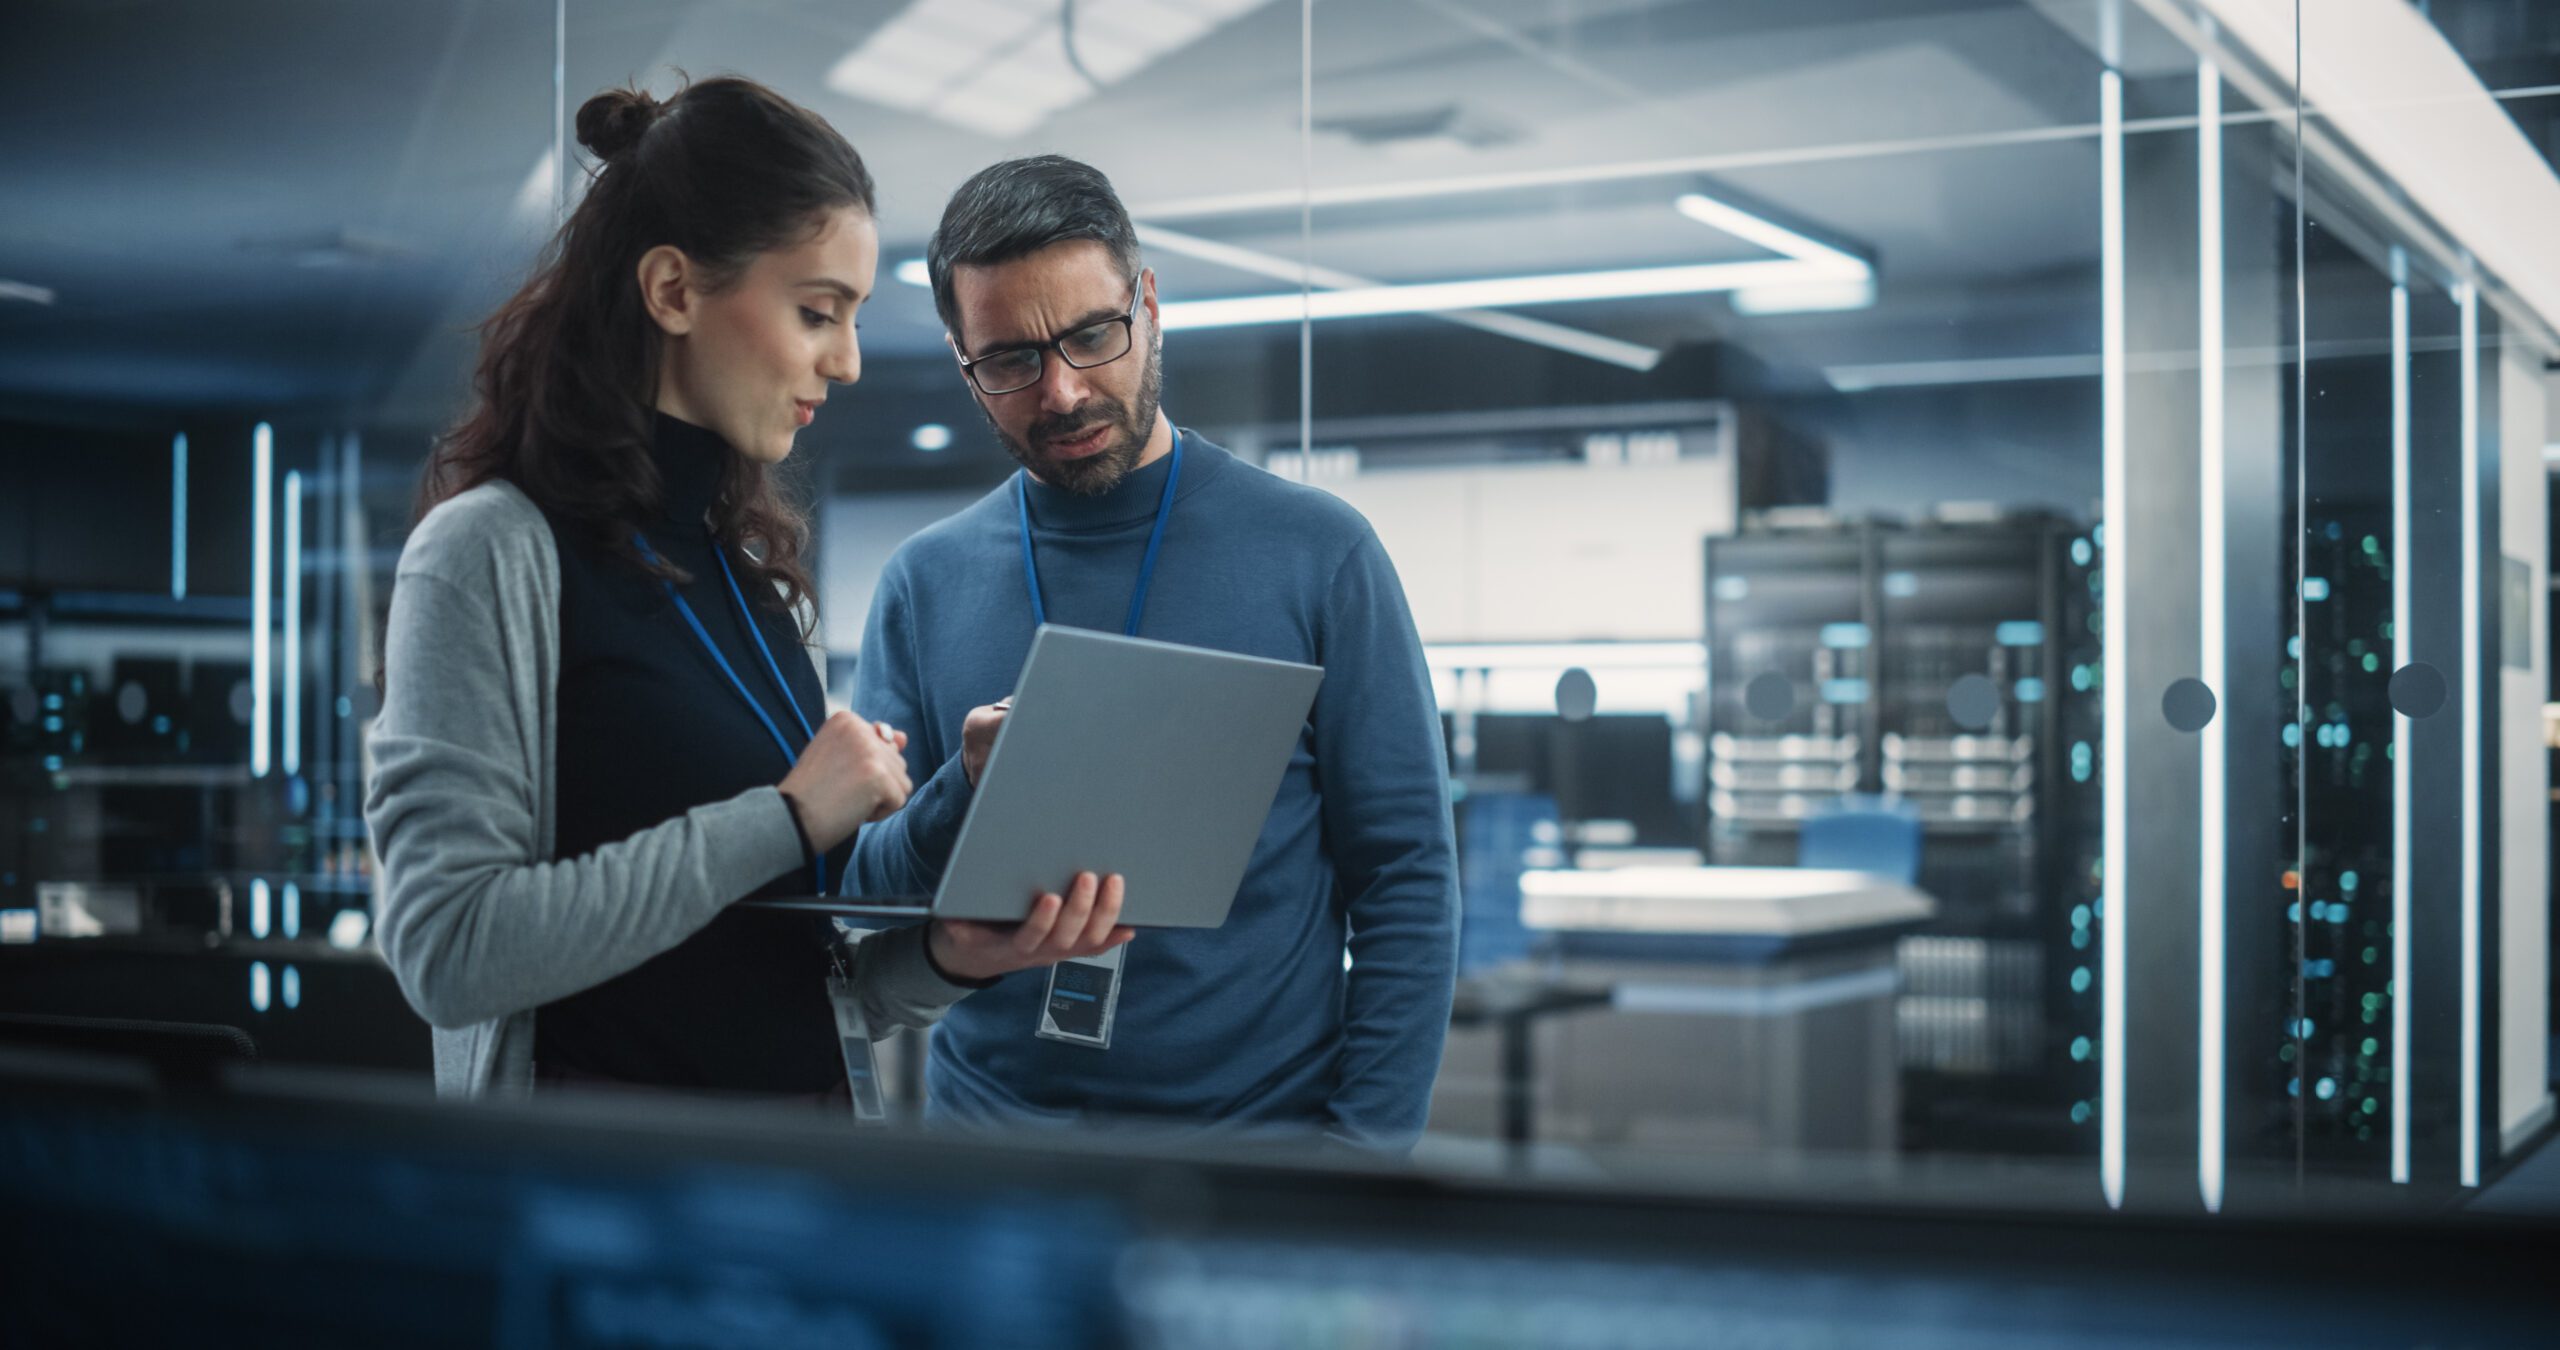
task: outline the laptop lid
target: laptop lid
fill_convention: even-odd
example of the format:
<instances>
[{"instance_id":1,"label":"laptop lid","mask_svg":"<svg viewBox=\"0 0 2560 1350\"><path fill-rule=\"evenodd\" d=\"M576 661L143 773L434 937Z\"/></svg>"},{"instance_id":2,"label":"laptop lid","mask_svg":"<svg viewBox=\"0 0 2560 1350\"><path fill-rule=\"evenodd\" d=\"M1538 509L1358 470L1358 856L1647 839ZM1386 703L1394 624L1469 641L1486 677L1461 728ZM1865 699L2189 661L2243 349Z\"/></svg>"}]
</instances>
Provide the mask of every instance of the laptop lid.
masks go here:
<instances>
[{"instance_id":1,"label":"laptop lid","mask_svg":"<svg viewBox=\"0 0 2560 1350\"><path fill-rule=\"evenodd\" d=\"M1009 922L1021 919L1033 895L1061 891L1079 870L1126 877L1122 922L1135 927L1214 927L1224 922L1306 722L1324 673L1320 667L1051 625L1040 628L937 894L934 916Z\"/></svg>"}]
</instances>

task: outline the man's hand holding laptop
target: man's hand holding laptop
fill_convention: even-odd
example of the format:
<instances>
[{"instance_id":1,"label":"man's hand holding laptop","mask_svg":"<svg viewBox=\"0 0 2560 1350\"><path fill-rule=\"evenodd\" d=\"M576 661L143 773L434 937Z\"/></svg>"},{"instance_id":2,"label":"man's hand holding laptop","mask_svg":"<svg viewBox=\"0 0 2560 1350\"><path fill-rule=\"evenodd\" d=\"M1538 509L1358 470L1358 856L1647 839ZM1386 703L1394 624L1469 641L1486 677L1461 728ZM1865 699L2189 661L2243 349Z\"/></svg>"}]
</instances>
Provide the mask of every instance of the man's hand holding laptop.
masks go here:
<instances>
[{"instance_id":1,"label":"man's hand holding laptop","mask_svg":"<svg viewBox=\"0 0 2560 1350\"><path fill-rule=\"evenodd\" d=\"M1047 966L1067 959L1093 956L1130 941L1135 930L1118 924L1124 892L1123 880L1118 874L1102 879L1089 872L1079 874L1065 895L1041 894L1021 923L1004 924L952 919L932 922L927 945L936 965L947 975L969 981L985 980L1016 970Z\"/></svg>"}]
</instances>

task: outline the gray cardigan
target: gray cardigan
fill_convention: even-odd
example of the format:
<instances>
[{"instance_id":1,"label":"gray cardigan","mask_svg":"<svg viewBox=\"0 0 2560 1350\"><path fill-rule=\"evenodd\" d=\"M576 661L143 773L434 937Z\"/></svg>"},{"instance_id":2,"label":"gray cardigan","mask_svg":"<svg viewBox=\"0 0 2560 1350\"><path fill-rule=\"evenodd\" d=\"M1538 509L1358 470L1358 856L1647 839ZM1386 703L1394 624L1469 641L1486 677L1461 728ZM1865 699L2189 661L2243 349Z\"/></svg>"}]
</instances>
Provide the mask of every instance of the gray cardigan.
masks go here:
<instances>
[{"instance_id":1,"label":"gray cardigan","mask_svg":"<svg viewBox=\"0 0 2560 1350\"><path fill-rule=\"evenodd\" d=\"M384 956L410 1003L433 1027L436 1086L441 1095L521 1094L531 1086L534 1008L601 983L684 941L733 901L805 861L789 808L773 786L704 805L579 858L553 861L555 698L560 666L558 552L541 511L513 485L495 481L460 494L433 509L407 540L399 561L386 634L386 699L368 737L371 765L364 812L378 858L376 930ZM854 947L853 984L874 1035L931 1023L968 991L942 979L926 960L920 926L865 937Z\"/></svg>"}]
</instances>

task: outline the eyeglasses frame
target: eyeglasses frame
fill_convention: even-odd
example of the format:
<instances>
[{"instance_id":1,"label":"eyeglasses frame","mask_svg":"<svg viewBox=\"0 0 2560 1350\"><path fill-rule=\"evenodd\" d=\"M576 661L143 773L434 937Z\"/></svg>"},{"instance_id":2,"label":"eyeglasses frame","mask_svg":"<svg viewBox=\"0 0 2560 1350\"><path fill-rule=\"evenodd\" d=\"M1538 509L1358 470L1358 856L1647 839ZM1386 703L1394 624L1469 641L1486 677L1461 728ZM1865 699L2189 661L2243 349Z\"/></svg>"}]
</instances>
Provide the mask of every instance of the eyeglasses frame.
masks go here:
<instances>
[{"instance_id":1,"label":"eyeglasses frame","mask_svg":"<svg viewBox=\"0 0 2560 1350\"><path fill-rule=\"evenodd\" d=\"M986 397L1001 397L1037 386L1046 375L1048 355L1053 354L1071 369L1082 370L1098 369L1125 358L1136 348L1135 319L1145 292L1142 275L1131 279L1132 297L1126 314L1082 326L1043 342L1016 344L972 358L961 353L951 335L946 333L945 338L966 378L976 391ZM1028 383L999 392L986 390L975 369L981 362L1026 351L1041 353L1042 368ZM1064 351L1063 342L1091 328L1113 323L1121 325L1128 338L1127 345L1112 357L1087 365L1078 363Z\"/></svg>"}]
</instances>

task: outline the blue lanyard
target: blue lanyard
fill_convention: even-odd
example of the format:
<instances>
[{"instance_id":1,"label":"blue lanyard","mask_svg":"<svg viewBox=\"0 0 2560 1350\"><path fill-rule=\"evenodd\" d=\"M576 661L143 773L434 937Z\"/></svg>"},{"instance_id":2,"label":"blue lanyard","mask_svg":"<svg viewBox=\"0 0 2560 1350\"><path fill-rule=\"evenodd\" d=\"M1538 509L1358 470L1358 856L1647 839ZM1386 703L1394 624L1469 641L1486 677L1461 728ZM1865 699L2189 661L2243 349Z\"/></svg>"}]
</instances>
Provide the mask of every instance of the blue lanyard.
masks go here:
<instances>
[{"instance_id":1,"label":"blue lanyard","mask_svg":"<svg viewBox=\"0 0 2560 1350\"><path fill-rule=\"evenodd\" d=\"M1175 500L1183 451L1181 435L1177 429L1174 433L1168 473L1129 608L1124 635L1137 637L1167 523ZM1035 563L1032 529L1027 502L1027 473L1017 473L1017 499L1024 569L1035 625L1047 624L1044 599Z\"/></svg>"},{"instance_id":2,"label":"blue lanyard","mask_svg":"<svg viewBox=\"0 0 2560 1350\"><path fill-rule=\"evenodd\" d=\"M786 762L796 766L798 755L759 700L751 693L706 630L698 615L671 582L661 577L661 583L678 612L730 684L759 720L782 752ZM715 538L711 550L724 575L739 614L784 701L804 735L803 745L814 738L814 731L796 701L746 603L721 544ZM827 894L824 854L811 855L818 894ZM653 563L662 561L643 535L635 530L634 542L642 556Z\"/></svg>"}]
</instances>

